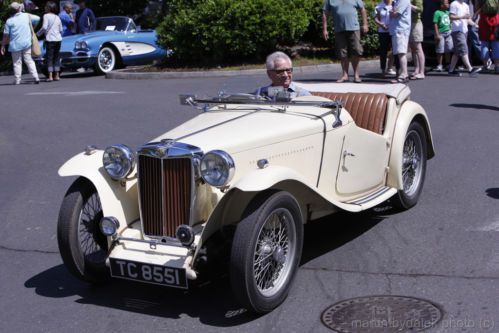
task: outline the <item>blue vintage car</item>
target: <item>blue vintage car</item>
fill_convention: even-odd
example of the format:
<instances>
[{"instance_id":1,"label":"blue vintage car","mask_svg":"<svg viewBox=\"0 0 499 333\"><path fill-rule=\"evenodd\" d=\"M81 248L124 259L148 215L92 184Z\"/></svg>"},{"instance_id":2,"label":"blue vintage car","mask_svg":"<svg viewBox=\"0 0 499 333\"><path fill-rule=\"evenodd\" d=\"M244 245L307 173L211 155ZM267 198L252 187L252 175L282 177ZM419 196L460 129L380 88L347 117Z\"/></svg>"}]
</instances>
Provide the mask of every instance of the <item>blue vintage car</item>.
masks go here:
<instances>
[{"instance_id":1,"label":"blue vintage car","mask_svg":"<svg viewBox=\"0 0 499 333\"><path fill-rule=\"evenodd\" d=\"M107 73L114 69L131 65L138 65L147 64L163 58L168 55L168 51L158 46L156 32L153 30L139 30L131 18L120 16L113 16L111 17L103 17L97 18L97 30L91 33L68 36L63 38L60 52L62 69L93 68L100 73ZM45 63L45 51L42 46L42 56L33 59L43 70Z\"/></svg>"}]
</instances>

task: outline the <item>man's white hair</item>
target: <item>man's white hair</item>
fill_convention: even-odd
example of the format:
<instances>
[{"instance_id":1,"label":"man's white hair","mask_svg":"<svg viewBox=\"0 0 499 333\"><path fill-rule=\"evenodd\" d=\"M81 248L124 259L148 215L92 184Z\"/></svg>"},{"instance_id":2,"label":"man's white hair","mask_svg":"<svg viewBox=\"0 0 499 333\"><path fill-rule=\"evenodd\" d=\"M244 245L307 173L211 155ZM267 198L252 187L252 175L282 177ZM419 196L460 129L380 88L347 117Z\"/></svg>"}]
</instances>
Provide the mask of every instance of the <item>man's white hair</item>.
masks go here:
<instances>
[{"instance_id":1,"label":"man's white hair","mask_svg":"<svg viewBox=\"0 0 499 333\"><path fill-rule=\"evenodd\" d=\"M70 1L66 1L65 3L64 1L63 8L67 8L71 7L72 8L73 3Z\"/></svg>"},{"instance_id":2,"label":"man's white hair","mask_svg":"<svg viewBox=\"0 0 499 333\"><path fill-rule=\"evenodd\" d=\"M289 62L292 67L292 62L289 56L283 52L279 51L276 51L269 55L266 59L266 66L267 70L273 70L275 67L275 62L279 59L283 59Z\"/></svg>"}]
</instances>

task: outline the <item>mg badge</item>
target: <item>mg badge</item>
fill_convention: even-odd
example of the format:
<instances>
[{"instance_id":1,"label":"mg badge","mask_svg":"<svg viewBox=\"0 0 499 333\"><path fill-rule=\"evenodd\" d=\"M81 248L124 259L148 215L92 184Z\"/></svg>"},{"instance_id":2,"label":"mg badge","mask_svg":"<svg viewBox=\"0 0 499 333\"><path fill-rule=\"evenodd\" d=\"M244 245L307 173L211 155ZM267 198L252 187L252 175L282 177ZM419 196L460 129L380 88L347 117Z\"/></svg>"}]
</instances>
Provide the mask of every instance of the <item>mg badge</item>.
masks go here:
<instances>
[{"instance_id":1,"label":"mg badge","mask_svg":"<svg viewBox=\"0 0 499 333\"><path fill-rule=\"evenodd\" d=\"M168 152L168 149L174 146L175 144L175 140L169 139L164 139L160 141L162 144L162 146L156 148L157 154L161 157L163 157L167 156Z\"/></svg>"}]
</instances>

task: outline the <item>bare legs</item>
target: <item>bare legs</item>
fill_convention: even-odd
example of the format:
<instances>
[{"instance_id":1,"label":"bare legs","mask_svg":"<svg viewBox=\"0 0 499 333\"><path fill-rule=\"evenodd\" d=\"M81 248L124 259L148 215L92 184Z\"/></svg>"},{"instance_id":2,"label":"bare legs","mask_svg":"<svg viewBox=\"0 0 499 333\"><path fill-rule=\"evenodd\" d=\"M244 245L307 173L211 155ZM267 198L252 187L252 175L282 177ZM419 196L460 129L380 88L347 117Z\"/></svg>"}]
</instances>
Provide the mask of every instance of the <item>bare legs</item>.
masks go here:
<instances>
[{"instance_id":1,"label":"bare legs","mask_svg":"<svg viewBox=\"0 0 499 333\"><path fill-rule=\"evenodd\" d=\"M420 42L416 42L411 44L411 48L413 53L415 56L414 58L415 68L413 75L414 79L415 78L421 79L425 77L425 56L422 47L422 43Z\"/></svg>"},{"instance_id":2,"label":"bare legs","mask_svg":"<svg viewBox=\"0 0 499 333\"><path fill-rule=\"evenodd\" d=\"M342 74L341 78L336 82L341 82L348 81L348 76L349 64L351 61L354 74L354 81L361 81L360 77L359 66L360 62L358 56L352 56L350 59L346 58L342 58L341 61L342 70Z\"/></svg>"}]
</instances>

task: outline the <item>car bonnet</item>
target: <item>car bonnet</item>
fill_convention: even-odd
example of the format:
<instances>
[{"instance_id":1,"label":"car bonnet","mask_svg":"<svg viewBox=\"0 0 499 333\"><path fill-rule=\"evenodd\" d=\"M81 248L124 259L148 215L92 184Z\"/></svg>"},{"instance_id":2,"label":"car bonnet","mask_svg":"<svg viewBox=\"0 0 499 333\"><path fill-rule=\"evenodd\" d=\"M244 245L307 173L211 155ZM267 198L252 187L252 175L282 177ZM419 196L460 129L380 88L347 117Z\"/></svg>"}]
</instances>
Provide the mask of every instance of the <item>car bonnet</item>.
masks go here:
<instances>
[{"instance_id":1,"label":"car bonnet","mask_svg":"<svg viewBox=\"0 0 499 333\"><path fill-rule=\"evenodd\" d=\"M239 105L230 110L222 110L217 108L201 114L155 139L151 141L159 141L163 139L171 139L199 147L205 152L214 149L222 149L232 153L237 153L254 148L294 139L323 132L325 128L324 116L329 110L316 107L290 107L285 111L269 107L252 107Z\"/></svg>"}]
</instances>

